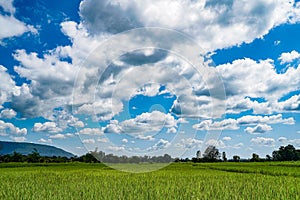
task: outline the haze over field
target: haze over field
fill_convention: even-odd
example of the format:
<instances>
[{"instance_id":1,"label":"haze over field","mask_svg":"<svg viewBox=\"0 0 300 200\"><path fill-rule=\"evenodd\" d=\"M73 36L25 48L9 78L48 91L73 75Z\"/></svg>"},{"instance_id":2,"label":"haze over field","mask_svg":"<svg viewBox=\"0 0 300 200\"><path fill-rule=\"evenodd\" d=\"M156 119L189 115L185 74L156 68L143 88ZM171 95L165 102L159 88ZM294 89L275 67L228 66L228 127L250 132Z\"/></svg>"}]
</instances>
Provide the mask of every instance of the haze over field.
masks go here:
<instances>
[{"instance_id":1,"label":"haze over field","mask_svg":"<svg viewBox=\"0 0 300 200\"><path fill-rule=\"evenodd\" d=\"M282 145L291 144L300 149L300 42L299 38L300 26L300 2L292 0L254 0L250 1L232 0L221 1L209 0L162 0L158 1L118 0L51 0L0 0L0 26L3 27L0 32L0 140L49 144L59 147L78 155L97 148L108 153L132 155L138 154L161 155L167 153L173 156L186 157L195 156L195 151L214 144L221 152L226 151L228 158L238 153L241 157L250 158L253 152L263 157Z\"/></svg>"}]
</instances>

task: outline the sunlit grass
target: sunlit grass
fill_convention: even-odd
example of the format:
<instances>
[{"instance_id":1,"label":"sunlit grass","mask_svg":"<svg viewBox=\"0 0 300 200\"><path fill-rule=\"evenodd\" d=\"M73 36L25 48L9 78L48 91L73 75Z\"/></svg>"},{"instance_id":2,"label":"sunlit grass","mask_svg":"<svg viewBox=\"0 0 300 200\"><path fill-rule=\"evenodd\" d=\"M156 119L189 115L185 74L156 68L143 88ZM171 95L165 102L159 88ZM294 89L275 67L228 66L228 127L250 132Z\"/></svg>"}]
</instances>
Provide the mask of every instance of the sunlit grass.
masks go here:
<instances>
[{"instance_id":1,"label":"sunlit grass","mask_svg":"<svg viewBox=\"0 0 300 200\"><path fill-rule=\"evenodd\" d=\"M294 199L300 199L300 185L298 184L300 180L300 163L205 163L201 164L185 163L174 163L163 169L147 173L142 173L136 174L121 172L100 164L88 164L78 163L41 165L21 164L0 164L0 199L79 199L202 199Z\"/></svg>"}]
</instances>

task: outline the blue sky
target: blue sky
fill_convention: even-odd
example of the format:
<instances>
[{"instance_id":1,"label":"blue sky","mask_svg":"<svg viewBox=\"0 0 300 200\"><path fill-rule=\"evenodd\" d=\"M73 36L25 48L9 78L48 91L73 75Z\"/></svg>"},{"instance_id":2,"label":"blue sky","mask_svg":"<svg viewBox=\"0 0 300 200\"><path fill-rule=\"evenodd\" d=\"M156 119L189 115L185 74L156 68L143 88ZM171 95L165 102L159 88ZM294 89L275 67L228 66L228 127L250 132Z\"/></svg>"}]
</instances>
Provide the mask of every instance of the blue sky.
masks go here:
<instances>
[{"instance_id":1,"label":"blue sky","mask_svg":"<svg viewBox=\"0 0 300 200\"><path fill-rule=\"evenodd\" d=\"M256 153L263 157L283 145L291 144L300 149L300 41L298 37L300 30L300 1L277 0L229 1L202 0L194 1L164 0L160 1L94 0L56 0L52 1L36 0L0 0L0 24L2 28L0 34L0 140L41 143L57 146L78 155L96 149L120 155L158 155L166 153L180 157L192 157L199 148L203 152L208 145L214 145L230 157L236 154L246 158Z\"/></svg>"}]
</instances>

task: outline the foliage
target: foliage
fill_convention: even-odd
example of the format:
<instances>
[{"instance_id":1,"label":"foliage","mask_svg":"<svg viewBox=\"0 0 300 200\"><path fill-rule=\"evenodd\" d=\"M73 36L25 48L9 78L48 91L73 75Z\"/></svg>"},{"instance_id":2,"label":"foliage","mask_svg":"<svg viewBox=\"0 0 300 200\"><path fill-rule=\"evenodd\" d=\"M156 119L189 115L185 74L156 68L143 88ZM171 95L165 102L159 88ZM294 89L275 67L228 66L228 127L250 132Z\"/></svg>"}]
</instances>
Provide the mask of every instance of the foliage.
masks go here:
<instances>
[{"instance_id":1,"label":"foliage","mask_svg":"<svg viewBox=\"0 0 300 200\"><path fill-rule=\"evenodd\" d=\"M300 150L296 150L294 146L292 145L288 145L286 146L281 146L278 151L273 151L272 156L273 154L273 160L278 161L290 161L295 160L293 161L300 160Z\"/></svg>"},{"instance_id":2,"label":"foliage","mask_svg":"<svg viewBox=\"0 0 300 200\"><path fill-rule=\"evenodd\" d=\"M220 155L219 151L215 146L211 145L209 145L206 149L203 155L203 159L209 161L216 161L220 159Z\"/></svg>"},{"instance_id":3,"label":"foliage","mask_svg":"<svg viewBox=\"0 0 300 200\"><path fill-rule=\"evenodd\" d=\"M236 155L233 156L233 161L235 162L239 162L240 160L240 156Z\"/></svg>"}]
</instances>

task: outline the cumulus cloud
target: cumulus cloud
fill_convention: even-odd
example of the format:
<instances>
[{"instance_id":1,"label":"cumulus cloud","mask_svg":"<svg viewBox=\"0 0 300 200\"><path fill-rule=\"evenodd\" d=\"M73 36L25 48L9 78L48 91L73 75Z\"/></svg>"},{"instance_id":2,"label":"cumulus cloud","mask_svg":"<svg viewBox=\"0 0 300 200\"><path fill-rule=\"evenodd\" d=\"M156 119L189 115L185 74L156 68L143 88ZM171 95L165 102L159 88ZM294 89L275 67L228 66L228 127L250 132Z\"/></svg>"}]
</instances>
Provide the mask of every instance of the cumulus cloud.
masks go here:
<instances>
[{"instance_id":1,"label":"cumulus cloud","mask_svg":"<svg viewBox=\"0 0 300 200\"><path fill-rule=\"evenodd\" d=\"M241 125L254 125L259 123L272 124L284 124L291 125L295 124L295 121L293 117L286 118L282 118L282 114L276 114L278 115L262 116L255 116L247 115L242 117L238 119L237 118L237 123Z\"/></svg>"},{"instance_id":2,"label":"cumulus cloud","mask_svg":"<svg viewBox=\"0 0 300 200\"><path fill-rule=\"evenodd\" d=\"M99 34L104 32L113 34L139 27L158 27L169 28L179 30L195 37L202 46L208 50L213 50L239 44L243 42L249 43L256 38L260 38L267 34L271 29L280 24L288 22L294 22L297 18L295 14L298 10L293 1L282 0L278 1L262 1L258 0L252 1L237 1L239 0L218 2L209 0L207 1L185 1L175 0L152 1L148 0L142 1L128 1L106 0L102 1L86 0L80 4L80 13L84 26L93 34Z\"/></svg>"},{"instance_id":3,"label":"cumulus cloud","mask_svg":"<svg viewBox=\"0 0 300 200\"><path fill-rule=\"evenodd\" d=\"M237 119L232 119L232 118L221 120L223 121L204 120L197 124L193 125L193 128L197 130L236 130L240 129L241 126L256 125L257 126L253 128L249 127L245 129L246 132L251 133L257 133L265 131L269 131L273 129L267 124L282 124L291 125L295 124L295 121L293 117L286 118L282 118L282 114L278 114L276 115L265 116L253 115L246 115L241 117Z\"/></svg>"},{"instance_id":4,"label":"cumulus cloud","mask_svg":"<svg viewBox=\"0 0 300 200\"><path fill-rule=\"evenodd\" d=\"M204 143L208 146L215 146L219 148L225 148L226 147L225 143L221 140L209 139L211 140L206 141L206 143Z\"/></svg>"},{"instance_id":5,"label":"cumulus cloud","mask_svg":"<svg viewBox=\"0 0 300 200\"><path fill-rule=\"evenodd\" d=\"M13 106L21 112L26 116L32 117L43 116L47 119L47 112L55 108L66 104L70 99L76 74L76 67L73 65L65 61L61 61L57 56L57 54L53 53L45 54L42 59L38 57L37 53L28 53L24 50L17 50L13 57L20 62L20 66L15 66L14 69L20 76L25 78L31 81L31 83L27 85L23 84L24 90L27 86L28 89L19 95L15 95L14 100L15 102L19 102L20 97L23 101L25 97L28 102L32 102L33 105L21 104L13 104ZM37 109L29 109L35 107Z\"/></svg>"},{"instance_id":6,"label":"cumulus cloud","mask_svg":"<svg viewBox=\"0 0 300 200\"><path fill-rule=\"evenodd\" d=\"M1 78L0 87L0 108L1 110L2 106L3 103L11 101L11 97L13 94L18 92L18 88L15 84L11 77L8 73L8 71L4 66L0 65L0 80Z\"/></svg>"},{"instance_id":7,"label":"cumulus cloud","mask_svg":"<svg viewBox=\"0 0 300 200\"><path fill-rule=\"evenodd\" d=\"M86 139L82 140L83 144L95 144L95 140L93 139Z\"/></svg>"},{"instance_id":8,"label":"cumulus cloud","mask_svg":"<svg viewBox=\"0 0 300 200\"><path fill-rule=\"evenodd\" d=\"M27 135L27 129L25 128L21 128L17 127L13 124L11 123L7 123L1 120L0 121L0 134L4 136L5 135Z\"/></svg>"},{"instance_id":9,"label":"cumulus cloud","mask_svg":"<svg viewBox=\"0 0 300 200\"><path fill-rule=\"evenodd\" d=\"M228 136L226 136L221 139L225 141L230 141L232 138Z\"/></svg>"},{"instance_id":10,"label":"cumulus cloud","mask_svg":"<svg viewBox=\"0 0 300 200\"><path fill-rule=\"evenodd\" d=\"M161 139L151 147L147 148L147 151L156 151L168 148L171 144L168 140Z\"/></svg>"},{"instance_id":11,"label":"cumulus cloud","mask_svg":"<svg viewBox=\"0 0 300 200\"><path fill-rule=\"evenodd\" d=\"M238 127L235 119L226 119L222 121L213 122L212 120L205 120L201 122L198 124L193 125L193 128L197 130L236 130L240 128Z\"/></svg>"},{"instance_id":12,"label":"cumulus cloud","mask_svg":"<svg viewBox=\"0 0 300 200\"><path fill-rule=\"evenodd\" d=\"M288 139L285 137L279 137L277 140L277 141L282 143L286 143Z\"/></svg>"},{"instance_id":13,"label":"cumulus cloud","mask_svg":"<svg viewBox=\"0 0 300 200\"><path fill-rule=\"evenodd\" d=\"M185 139L181 139L179 143L175 144L175 146L180 148L187 149L191 149L196 148L200 149L202 147L203 141L198 139L192 138L189 138Z\"/></svg>"},{"instance_id":14,"label":"cumulus cloud","mask_svg":"<svg viewBox=\"0 0 300 200\"><path fill-rule=\"evenodd\" d=\"M2 11L7 12L3 15L4 14L0 14L0 26L2 27L6 27L0 33L0 40L4 39L2 38L7 38L15 36L19 36L26 32L32 31L30 32L36 33L36 29L29 25L26 25L24 22L20 21L14 17L15 10L16 10L14 6L13 5L13 0L7 0L5 1L0 1L0 7L4 10Z\"/></svg>"},{"instance_id":15,"label":"cumulus cloud","mask_svg":"<svg viewBox=\"0 0 300 200\"><path fill-rule=\"evenodd\" d=\"M168 128L171 129L177 127L177 120L170 114L166 114L159 111L154 111L150 113L143 113L135 118L127 120L121 122L113 121L104 129L104 132L109 133L135 133L138 135L141 133L157 132L164 128Z\"/></svg>"},{"instance_id":16,"label":"cumulus cloud","mask_svg":"<svg viewBox=\"0 0 300 200\"><path fill-rule=\"evenodd\" d=\"M9 138L16 142L22 142L26 141L26 138L24 137L16 137L12 136Z\"/></svg>"},{"instance_id":17,"label":"cumulus cloud","mask_svg":"<svg viewBox=\"0 0 300 200\"><path fill-rule=\"evenodd\" d=\"M295 95L293 96L288 99L284 101L282 101L277 104L280 111L281 110L286 112L293 111L300 111L300 95Z\"/></svg>"},{"instance_id":18,"label":"cumulus cloud","mask_svg":"<svg viewBox=\"0 0 300 200\"><path fill-rule=\"evenodd\" d=\"M251 143L254 145L264 146L271 147L275 145L275 140L272 138L256 137L258 138L255 138L251 139Z\"/></svg>"},{"instance_id":19,"label":"cumulus cloud","mask_svg":"<svg viewBox=\"0 0 300 200\"><path fill-rule=\"evenodd\" d=\"M297 147L299 147L300 145L300 139L289 139L285 137L280 137L276 140L279 142L283 145L291 144Z\"/></svg>"},{"instance_id":20,"label":"cumulus cloud","mask_svg":"<svg viewBox=\"0 0 300 200\"><path fill-rule=\"evenodd\" d=\"M142 140L154 141L156 139L154 137L150 135L146 136L145 136L141 134L139 136L138 134L135 138Z\"/></svg>"},{"instance_id":21,"label":"cumulus cloud","mask_svg":"<svg viewBox=\"0 0 300 200\"><path fill-rule=\"evenodd\" d=\"M65 139L69 137L73 137L75 135L70 133L65 134L57 133L59 134L50 135L49 138L54 139Z\"/></svg>"},{"instance_id":22,"label":"cumulus cloud","mask_svg":"<svg viewBox=\"0 0 300 200\"><path fill-rule=\"evenodd\" d=\"M0 1L0 7L2 7L4 11L13 14L11 13L15 13L15 7L13 5L13 0L7 0L5 1Z\"/></svg>"},{"instance_id":23,"label":"cumulus cloud","mask_svg":"<svg viewBox=\"0 0 300 200\"><path fill-rule=\"evenodd\" d=\"M24 23L18 20L12 16L6 16L0 15L0 26L3 27L7 27L0 32L0 40L4 38L6 38L14 36L19 36L26 32L30 30Z\"/></svg>"},{"instance_id":24,"label":"cumulus cloud","mask_svg":"<svg viewBox=\"0 0 300 200\"><path fill-rule=\"evenodd\" d=\"M17 113L12 109L5 109L1 111L0 114L0 118L4 118L9 119L16 117Z\"/></svg>"},{"instance_id":25,"label":"cumulus cloud","mask_svg":"<svg viewBox=\"0 0 300 200\"><path fill-rule=\"evenodd\" d=\"M79 135L103 135L103 130L99 128L85 128L79 131Z\"/></svg>"},{"instance_id":26,"label":"cumulus cloud","mask_svg":"<svg viewBox=\"0 0 300 200\"><path fill-rule=\"evenodd\" d=\"M50 143L51 145L52 141L51 139L46 139L42 138L38 140L38 142L45 143Z\"/></svg>"},{"instance_id":27,"label":"cumulus cloud","mask_svg":"<svg viewBox=\"0 0 300 200\"><path fill-rule=\"evenodd\" d=\"M239 59L227 64L217 66L223 80L228 98L228 101L237 100L232 97L238 97L240 101L247 97L258 98L262 98L268 101L277 101L283 96L295 90L299 89L300 81L300 67L297 68L291 67L288 68L285 73L279 74L276 71L273 61L269 59L265 60L255 61L248 58L243 59ZM255 113L255 106L254 111Z\"/></svg>"},{"instance_id":28,"label":"cumulus cloud","mask_svg":"<svg viewBox=\"0 0 300 200\"><path fill-rule=\"evenodd\" d=\"M40 132L57 133L62 132L63 130L62 128L58 127L56 123L54 122L46 122L44 123L35 123L32 130L34 131L32 132Z\"/></svg>"},{"instance_id":29,"label":"cumulus cloud","mask_svg":"<svg viewBox=\"0 0 300 200\"><path fill-rule=\"evenodd\" d=\"M247 127L245 130L246 133L254 134L258 134L267 132L272 130L272 127L266 124L258 124L257 126L253 127Z\"/></svg>"},{"instance_id":30,"label":"cumulus cloud","mask_svg":"<svg viewBox=\"0 0 300 200\"><path fill-rule=\"evenodd\" d=\"M296 59L300 58L300 54L296 51L294 50L291 52L282 53L278 59L281 61L281 64L289 63L294 61Z\"/></svg>"}]
</instances>

